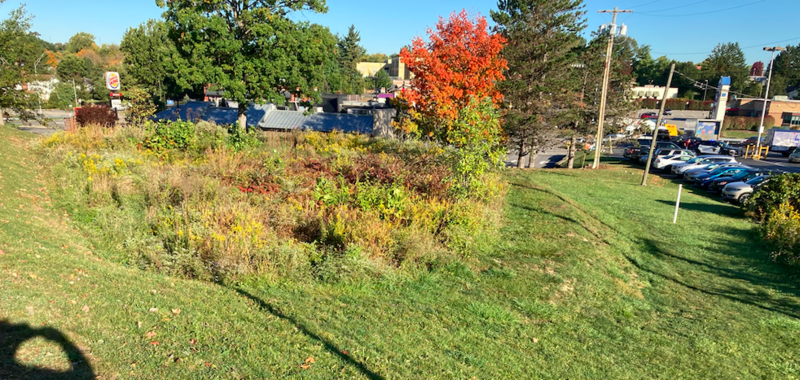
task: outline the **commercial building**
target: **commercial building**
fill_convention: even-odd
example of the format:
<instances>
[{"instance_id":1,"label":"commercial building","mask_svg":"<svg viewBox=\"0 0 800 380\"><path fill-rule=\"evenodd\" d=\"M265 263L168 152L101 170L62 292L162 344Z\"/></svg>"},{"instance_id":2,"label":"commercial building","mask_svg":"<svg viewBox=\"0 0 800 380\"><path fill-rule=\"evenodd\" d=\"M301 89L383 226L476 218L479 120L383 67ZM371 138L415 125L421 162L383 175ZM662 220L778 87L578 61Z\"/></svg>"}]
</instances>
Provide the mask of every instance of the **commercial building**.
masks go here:
<instances>
[{"instance_id":1,"label":"commercial building","mask_svg":"<svg viewBox=\"0 0 800 380\"><path fill-rule=\"evenodd\" d=\"M372 62L362 62L357 64L357 70L365 77L373 77L381 70L385 70L389 75L389 77L396 81L405 81L413 79L413 74L408 69L405 63L403 63L401 57L395 57L383 62L378 63Z\"/></svg>"},{"instance_id":2,"label":"commercial building","mask_svg":"<svg viewBox=\"0 0 800 380\"><path fill-rule=\"evenodd\" d=\"M798 128L800 125L800 100L791 100L786 96L777 96L772 99L767 100L766 115L775 118L775 125ZM730 103L728 110L728 115L736 116L757 117L761 117L764 104L764 99L743 98L737 99Z\"/></svg>"}]
</instances>

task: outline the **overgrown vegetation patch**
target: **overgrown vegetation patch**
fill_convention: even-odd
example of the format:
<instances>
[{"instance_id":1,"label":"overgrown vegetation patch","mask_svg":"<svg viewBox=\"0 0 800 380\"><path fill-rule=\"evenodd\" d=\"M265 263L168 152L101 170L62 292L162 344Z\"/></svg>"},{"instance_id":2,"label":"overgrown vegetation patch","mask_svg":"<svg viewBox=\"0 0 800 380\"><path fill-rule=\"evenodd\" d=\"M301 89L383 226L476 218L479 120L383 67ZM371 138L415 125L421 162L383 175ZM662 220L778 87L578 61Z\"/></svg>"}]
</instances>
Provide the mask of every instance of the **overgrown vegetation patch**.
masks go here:
<instances>
[{"instance_id":1,"label":"overgrown vegetation patch","mask_svg":"<svg viewBox=\"0 0 800 380\"><path fill-rule=\"evenodd\" d=\"M122 129L91 127L56 134L43 142L40 154L49 166L57 186L56 199L92 232L114 258L127 264L195 278L217 281L233 280L253 276L312 278L334 281L376 275L405 266L422 267L469 256L491 241L496 203L503 191L502 182L491 172L483 173L466 185L453 162L456 152L417 140L402 142L355 135L308 133L277 133L269 135L244 132L235 126L227 129L208 123L173 122Z\"/></svg>"}]
</instances>

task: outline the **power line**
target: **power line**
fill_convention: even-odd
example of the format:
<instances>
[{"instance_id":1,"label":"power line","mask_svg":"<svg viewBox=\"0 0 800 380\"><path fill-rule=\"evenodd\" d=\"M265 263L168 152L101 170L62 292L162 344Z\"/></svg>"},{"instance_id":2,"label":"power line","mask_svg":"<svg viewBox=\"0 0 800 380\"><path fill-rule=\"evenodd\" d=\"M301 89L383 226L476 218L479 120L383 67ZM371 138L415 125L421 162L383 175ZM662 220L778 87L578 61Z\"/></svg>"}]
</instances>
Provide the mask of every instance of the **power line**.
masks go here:
<instances>
[{"instance_id":1,"label":"power line","mask_svg":"<svg viewBox=\"0 0 800 380\"><path fill-rule=\"evenodd\" d=\"M648 13L652 13L666 11L682 8L699 4L709 1L710 0L702 0L696 2L679 6L669 8L661 9L646 11Z\"/></svg>"},{"instance_id":2,"label":"power line","mask_svg":"<svg viewBox=\"0 0 800 380\"><path fill-rule=\"evenodd\" d=\"M741 8L753 5L764 2L767 0L761 0L753 2L733 7L722 9L704 12L695 13L687 14L673 15L669 15L646 13L638 13L638 14L647 16L662 17L684 17L702 15L720 12Z\"/></svg>"},{"instance_id":3,"label":"power line","mask_svg":"<svg viewBox=\"0 0 800 380\"><path fill-rule=\"evenodd\" d=\"M663 2L663 0L655 0L657 1L652 1L644 4L638 5L629 8L638 8L647 6L653 4Z\"/></svg>"},{"instance_id":4,"label":"power line","mask_svg":"<svg viewBox=\"0 0 800 380\"><path fill-rule=\"evenodd\" d=\"M692 82L695 82L693 86L702 89L712 89L720 92L720 88L705 83L705 81L699 81L693 78L676 70L675 72L685 78ZM739 93L734 91L728 90L729 93L735 94L744 97L752 98L754 95ZM757 97L759 96L754 96Z\"/></svg>"},{"instance_id":5,"label":"power line","mask_svg":"<svg viewBox=\"0 0 800 380\"><path fill-rule=\"evenodd\" d=\"M777 41L769 42L753 45L742 47L739 48L741 49L762 48L763 46L768 45L785 42L800 40L800 37L793 38ZM672 55L685 55L706 54L710 51L702 51L704 52L684 53L673 53L655 52L651 52L651 54Z\"/></svg>"}]
</instances>

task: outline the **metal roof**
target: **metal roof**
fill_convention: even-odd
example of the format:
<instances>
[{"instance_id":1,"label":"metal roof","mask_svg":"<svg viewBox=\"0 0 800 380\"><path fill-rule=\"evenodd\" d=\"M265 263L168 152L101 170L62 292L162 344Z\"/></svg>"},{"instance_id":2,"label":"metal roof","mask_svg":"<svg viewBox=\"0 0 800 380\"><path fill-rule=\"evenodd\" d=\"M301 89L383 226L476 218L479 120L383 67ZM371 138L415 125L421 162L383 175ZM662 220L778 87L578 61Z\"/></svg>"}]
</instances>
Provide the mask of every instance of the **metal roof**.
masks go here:
<instances>
[{"instance_id":1,"label":"metal roof","mask_svg":"<svg viewBox=\"0 0 800 380\"><path fill-rule=\"evenodd\" d=\"M299 111L278 110L276 106L272 104L260 105L256 104L249 107L247 113L247 126L265 129L278 129L283 130L294 129L311 130L327 132L336 130L344 132L369 134L373 133L374 115L358 115L334 113L317 113L306 115ZM191 101L183 105L172 107L155 115L152 119L159 120L187 120L191 121L204 120L213 122L219 125L232 125L238 120L238 110L234 108L214 107L207 102Z\"/></svg>"}]
</instances>

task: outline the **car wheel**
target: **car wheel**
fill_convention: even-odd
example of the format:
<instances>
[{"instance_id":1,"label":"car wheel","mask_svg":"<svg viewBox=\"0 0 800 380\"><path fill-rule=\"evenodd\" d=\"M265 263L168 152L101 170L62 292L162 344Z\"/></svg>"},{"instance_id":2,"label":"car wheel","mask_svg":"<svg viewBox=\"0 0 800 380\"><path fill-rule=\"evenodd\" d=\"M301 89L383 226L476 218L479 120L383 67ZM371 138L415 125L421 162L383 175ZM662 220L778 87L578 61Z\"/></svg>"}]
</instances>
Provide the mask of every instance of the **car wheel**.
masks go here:
<instances>
[{"instance_id":1,"label":"car wheel","mask_svg":"<svg viewBox=\"0 0 800 380\"><path fill-rule=\"evenodd\" d=\"M785 157L789 157L791 153L787 152L782 152L781 154Z\"/></svg>"},{"instance_id":2,"label":"car wheel","mask_svg":"<svg viewBox=\"0 0 800 380\"><path fill-rule=\"evenodd\" d=\"M751 198L752 194L748 193L741 195L738 200L740 204L744 204Z\"/></svg>"}]
</instances>

